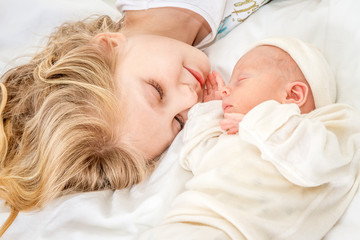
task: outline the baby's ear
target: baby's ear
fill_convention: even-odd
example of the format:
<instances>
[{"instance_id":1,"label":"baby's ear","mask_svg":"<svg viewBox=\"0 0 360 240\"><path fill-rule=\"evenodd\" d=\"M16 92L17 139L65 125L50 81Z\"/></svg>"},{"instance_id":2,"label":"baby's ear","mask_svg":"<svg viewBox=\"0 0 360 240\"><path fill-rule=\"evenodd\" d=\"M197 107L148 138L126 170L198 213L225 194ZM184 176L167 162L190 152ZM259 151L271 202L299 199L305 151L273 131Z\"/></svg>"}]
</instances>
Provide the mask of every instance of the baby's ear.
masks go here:
<instances>
[{"instance_id":1,"label":"baby's ear","mask_svg":"<svg viewBox=\"0 0 360 240\"><path fill-rule=\"evenodd\" d=\"M293 103L297 104L300 109L306 102L308 97L309 90L309 86L306 83L298 81L296 81L294 82L288 83L286 87L286 98L284 102L285 103Z\"/></svg>"},{"instance_id":2,"label":"baby's ear","mask_svg":"<svg viewBox=\"0 0 360 240\"><path fill-rule=\"evenodd\" d=\"M126 41L126 37L122 33L116 32L108 32L104 33L101 33L96 35L92 41L93 43L98 44L107 51L118 46Z\"/></svg>"}]
</instances>

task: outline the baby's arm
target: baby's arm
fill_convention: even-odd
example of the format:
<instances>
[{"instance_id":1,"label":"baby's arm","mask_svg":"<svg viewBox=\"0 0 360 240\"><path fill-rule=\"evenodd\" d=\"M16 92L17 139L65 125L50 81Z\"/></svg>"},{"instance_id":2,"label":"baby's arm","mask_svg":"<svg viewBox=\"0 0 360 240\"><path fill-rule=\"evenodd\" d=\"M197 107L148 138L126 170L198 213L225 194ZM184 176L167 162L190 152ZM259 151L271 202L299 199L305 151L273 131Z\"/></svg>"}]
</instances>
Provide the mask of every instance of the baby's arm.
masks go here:
<instances>
[{"instance_id":1,"label":"baby's arm","mask_svg":"<svg viewBox=\"0 0 360 240\"><path fill-rule=\"evenodd\" d=\"M225 88L225 83L219 73L214 70L213 72L209 74L207 79L206 80L206 84L205 82L206 87L204 91L203 102L206 102L214 100L221 100L221 90L224 86Z\"/></svg>"},{"instance_id":2,"label":"baby's arm","mask_svg":"<svg viewBox=\"0 0 360 240\"><path fill-rule=\"evenodd\" d=\"M252 109L244 118L239 125L239 136L244 140L254 144L258 147L262 154L263 159L272 163L287 179L296 184L303 186L318 186L334 180L340 181L340 179L351 178L355 171L357 171L360 158L360 114L355 110L349 106L342 104L334 104L323 107L308 114L300 114L300 111L295 104L280 104L274 101L267 101Z\"/></svg>"}]
</instances>

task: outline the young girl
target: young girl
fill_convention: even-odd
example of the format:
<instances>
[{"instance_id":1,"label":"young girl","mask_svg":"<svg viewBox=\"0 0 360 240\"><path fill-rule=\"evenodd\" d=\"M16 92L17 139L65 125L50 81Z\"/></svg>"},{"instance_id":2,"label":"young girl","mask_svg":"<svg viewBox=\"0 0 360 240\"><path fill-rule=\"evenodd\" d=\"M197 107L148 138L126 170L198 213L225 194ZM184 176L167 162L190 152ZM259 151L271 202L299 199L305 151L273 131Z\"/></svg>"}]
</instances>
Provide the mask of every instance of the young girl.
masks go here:
<instances>
[{"instance_id":1,"label":"young girl","mask_svg":"<svg viewBox=\"0 0 360 240\"><path fill-rule=\"evenodd\" d=\"M170 144L185 123L189 108L201 100L204 83L211 66L205 54L190 45L200 43L211 31L207 22L202 16L184 8L167 8L163 7L142 11L131 11L126 13L124 19L117 23L105 16L96 19L63 25L52 35L44 49L40 52L27 64L11 69L1 77L1 115L3 120L1 125L0 196L11 208L11 214L1 231L0 235L7 229L19 211L27 211L41 208L55 198L71 193L109 189L119 189L129 187L143 180L153 169L155 160Z\"/></svg>"},{"instance_id":2,"label":"young girl","mask_svg":"<svg viewBox=\"0 0 360 240\"><path fill-rule=\"evenodd\" d=\"M141 181L152 169L156 156L142 147L132 129L138 130L142 126L141 122L132 122L131 109L126 107L137 101L144 104L136 107L141 109L159 104L161 95L170 92L175 97L190 99L179 104L173 101L166 106L173 111L168 113L171 117L179 115L178 111L185 111L201 99L202 86L193 74L194 69L205 78L209 68L209 63L205 54L193 47L180 41L154 35L144 35L128 37L119 32L121 24L105 16L92 20L63 25L50 38L46 47L27 64L11 69L2 76L1 115L3 120L1 126L0 196L12 208L12 214L5 226L4 231L19 211L25 211L40 208L55 198L69 193L110 189L119 189L129 187ZM154 142L155 154L160 154L174 135L181 129L182 123L172 117L170 121L171 135L167 135L166 143L162 137L160 143ZM167 69L176 75L180 70L183 75L165 82L153 74L166 73ZM149 57L153 58L157 72L147 66ZM144 80L140 73L154 78ZM125 98L138 97L130 102ZM136 67L143 68L142 72L136 71ZM149 47L149 51L142 52L145 47ZM184 90L175 92L181 86ZM156 48L158 55L153 55ZM169 63L174 68L168 69ZM183 67L184 62L189 69ZM140 137L142 132L136 132Z\"/></svg>"}]
</instances>

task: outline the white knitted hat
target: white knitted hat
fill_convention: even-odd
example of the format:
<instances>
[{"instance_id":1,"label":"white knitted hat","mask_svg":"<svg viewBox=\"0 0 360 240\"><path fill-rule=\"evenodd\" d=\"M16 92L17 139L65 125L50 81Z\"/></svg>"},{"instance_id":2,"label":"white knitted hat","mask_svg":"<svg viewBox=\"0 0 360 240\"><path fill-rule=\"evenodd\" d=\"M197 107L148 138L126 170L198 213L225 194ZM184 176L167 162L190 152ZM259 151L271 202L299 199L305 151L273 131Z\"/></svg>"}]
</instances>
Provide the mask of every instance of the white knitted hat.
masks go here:
<instances>
[{"instance_id":1,"label":"white knitted hat","mask_svg":"<svg viewBox=\"0 0 360 240\"><path fill-rule=\"evenodd\" d=\"M285 51L290 55L300 68L311 88L314 98L316 108L324 106L336 102L336 82L332 70L322 54L317 48L297 39L288 37L273 37L261 40L255 43L250 49L262 45L269 45L278 47Z\"/></svg>"}]
</instances>

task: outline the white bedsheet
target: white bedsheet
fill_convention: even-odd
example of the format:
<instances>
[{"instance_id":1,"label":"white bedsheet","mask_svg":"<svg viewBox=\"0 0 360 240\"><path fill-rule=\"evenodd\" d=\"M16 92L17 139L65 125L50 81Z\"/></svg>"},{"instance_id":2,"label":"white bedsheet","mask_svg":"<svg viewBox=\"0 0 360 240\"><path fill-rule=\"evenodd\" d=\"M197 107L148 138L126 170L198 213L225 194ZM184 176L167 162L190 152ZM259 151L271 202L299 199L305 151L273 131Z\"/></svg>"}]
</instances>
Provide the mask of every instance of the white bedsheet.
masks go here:
<instances>
[{"instance_id":1,"label":"white bedsheet","mask_svg":"<svg viewBox=\"0 0 360 240\"><path fill-rule=\"evenodd\" d=\"M158 223L170 207L171 201L182 189L190 174L182 169L178 163L178 152L182 145L181 133L167 152L151 178L129 190L96 192L67 196L56 200L41 211L20 213L13 224L2 238L7 240L60 239L117 239L130 240L137 239L139 233ZM338 101L351 104L360 109L360 33L357 29L360 25L360 2L355 0L275 0L262 8L228 35L206 50L215 69L228 79L237 60L251 43L264 37L279 35L288 35L300 38L316 45L323 51L336 75L338 88ZM11 66L24 62L24 58L13 61L15 57L26 54L30 54L36 50L35 46L41 45L41 38L51 32L52 28L65 20L82 19L91 14L108 14L115 18L121 17L118 12L100 0L0 0L0 72L2 73ZM342 219L325 238L327 240L360 239L360 194L358 194ZM8 215L8 209L1 207L0 212L0 223L4 222Z\"/></svg>"}]
</instances>

